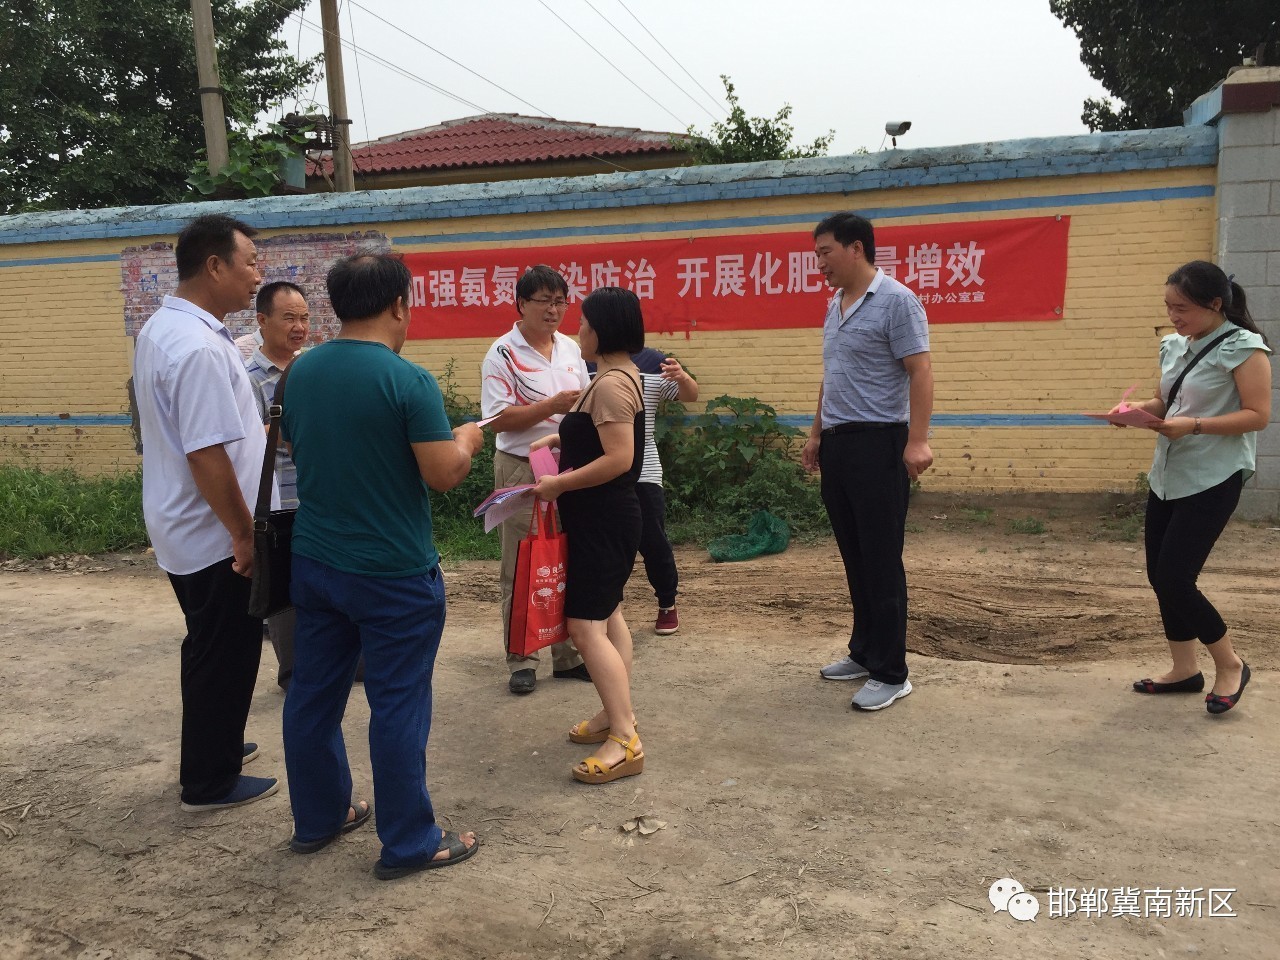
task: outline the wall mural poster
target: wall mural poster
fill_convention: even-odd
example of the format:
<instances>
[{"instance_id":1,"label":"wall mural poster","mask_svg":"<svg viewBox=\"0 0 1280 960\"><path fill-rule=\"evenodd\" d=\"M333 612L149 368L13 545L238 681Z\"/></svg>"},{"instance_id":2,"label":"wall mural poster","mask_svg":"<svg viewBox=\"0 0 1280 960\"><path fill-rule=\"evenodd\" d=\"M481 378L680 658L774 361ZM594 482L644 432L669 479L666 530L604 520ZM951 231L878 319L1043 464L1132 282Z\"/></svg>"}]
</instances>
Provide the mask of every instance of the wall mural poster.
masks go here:
<instances>
[{"instance_id":1,"label":"wall mural poster","mask_svg":"<svg viewBox=\"0 0 1280 960\"><path fill-rule=\"evenodd\" d=\"M255 239L263 284L285 279L302 287L311 311L310 343L318 343L336 336L339 324L330 307L325 290L325 276L335 260L359 251L388 252L391 248L390 240L379 231L345 233L289 234ZM125 331L130 336L136 336L142 326L161 304L164 295L173 293L177 285L177 275L172 242L159 242L146 246L125 248L121 253L122 289L125 303ZM229 315L224 322L233 338L257 330L256 315L251 309Z\"/></svg>"},{"instance_id":2,"label":"wall mural poster","mask_svg":"<svg viewBox=\"0 0 1280 960\"><path fill-rule=\"evenodd\" d=\"M577 303L598 286L621 286L633 290L641 300L649 331L663 333L819 327L830 291L817 266L811 233L805 232L733 235L566 245L411 253L404 256L413 276L410 339L493 338L507 331L517 318L514 292L516 280L529 266L543 262L557 269L568 281L570 303ZM1047 321L1061 319L1066 280L1069 216L877 227L876 264L920 296L932 323ZM563 330L576 333L578 319L572 307Z\"/></svg>"}]
</instances>

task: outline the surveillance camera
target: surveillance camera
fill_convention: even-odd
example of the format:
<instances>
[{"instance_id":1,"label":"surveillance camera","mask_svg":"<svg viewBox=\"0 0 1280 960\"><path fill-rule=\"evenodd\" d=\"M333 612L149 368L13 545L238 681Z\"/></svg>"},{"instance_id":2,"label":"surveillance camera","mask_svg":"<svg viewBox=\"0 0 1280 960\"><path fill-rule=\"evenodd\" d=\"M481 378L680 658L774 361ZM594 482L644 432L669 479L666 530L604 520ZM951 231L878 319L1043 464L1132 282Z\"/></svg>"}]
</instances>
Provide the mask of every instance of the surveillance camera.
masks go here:
<instances>
[{"instance_id":1,"label":"surveillance camera","mask_svg":"<svg viewBox=\"0 0 1280 960\"><path fill-rule=\"evenodd\" d=\"M910 129L912 125L910 121L890 121L885 124L885 133L893 138L904 134Z\"/></svg>"}]
</instances>

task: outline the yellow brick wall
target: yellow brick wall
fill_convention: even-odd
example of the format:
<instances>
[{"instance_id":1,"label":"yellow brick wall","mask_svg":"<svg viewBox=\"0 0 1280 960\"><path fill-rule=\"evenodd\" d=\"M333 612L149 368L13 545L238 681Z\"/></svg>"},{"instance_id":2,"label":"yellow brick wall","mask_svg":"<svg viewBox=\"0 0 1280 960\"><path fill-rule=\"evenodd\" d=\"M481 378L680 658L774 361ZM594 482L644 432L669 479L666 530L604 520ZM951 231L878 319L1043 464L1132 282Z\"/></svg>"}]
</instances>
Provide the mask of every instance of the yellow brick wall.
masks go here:
<instances>
[{"instance_id":1,"label":"yellow brick wall","mask_svg":"<svg viewBox=\"0 0 1280 960\"><path fill-rule=\"evenodd\" d=\"M1020 208L997 212L892 219L893 224L1061 215L1071 217L1068 281L1062 321L935 325L931 332L937 395L933 445L937 462L926 482L931 489L1050 491L1128 490L1150 461L1151 435L1144 432L1069 426L948 426L949 415L1069 413L1107 409L1131 383L1140 382L1143 397L1154 388L1158 326L1163 323L1162 282L1172 268L1189 259L1211 257L1215 224L1214 199L1208 197L1150 202ZM130 341L124 333L119 262L0 267L0 415L127 413L124 385L129 375ZM760 397L786 415L811 417L821 373L820 330L720 332L653 337L654 345L676 354L698 375L704 400L722 393ZM706 232L750 233L804 228L840 206L833 196L788 196L768 200L722 201L621 211L617 209L349 226L380 229L393 238L650 222L707 220L738 216L797 216L797 225ZM1215 183L1215 169L1206 167L925 187L858 194L844 201L857 208L886 208L1209 185ZM130 428L120 426L0 428L0 459L107 472L136 465ZM404 354L439 374L452 357L459 389L474 397L487 340L409 341ZM0 260L118 254L123 247L173 238L161 237L0 247ZM399 251L469 249L487 245L470 241L456 244L398 245ZM656 233L594 236L561 242L601 242L673 236ZM542 242L496 241L497 246L538 246Z\"/></svg>"}]
</instances>

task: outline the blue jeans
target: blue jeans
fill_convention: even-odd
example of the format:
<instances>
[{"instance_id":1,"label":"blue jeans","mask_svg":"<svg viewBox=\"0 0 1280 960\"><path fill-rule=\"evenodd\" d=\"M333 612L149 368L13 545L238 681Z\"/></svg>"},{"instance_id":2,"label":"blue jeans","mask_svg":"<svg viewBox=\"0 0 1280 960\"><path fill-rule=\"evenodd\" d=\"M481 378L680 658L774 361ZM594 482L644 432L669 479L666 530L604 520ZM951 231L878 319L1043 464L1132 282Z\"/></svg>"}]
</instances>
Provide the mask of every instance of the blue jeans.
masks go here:
<instances>
[{"instance_id":1,"label":"blue jeans","mask_svg":"<svg viewBox=\"0 0 1280 960\"><path fill-rule=\"evenodd\" d=\"M294 672L283 711L283 735L295 836L304 843L336 834L345 822L352 802L351 775L340 725L361 652L365 661L365 691L370 706L369 741L376 805L377 833L383 845L381 860L388 866L417 865L436 855L443 835L436 821L426 786L426 750L431 720L433 669L445 621L444 579L438 566L423 575L386 579L349 574L295 553L292 567L291 596L297 611Z\"/></svg>"}]
</instances>

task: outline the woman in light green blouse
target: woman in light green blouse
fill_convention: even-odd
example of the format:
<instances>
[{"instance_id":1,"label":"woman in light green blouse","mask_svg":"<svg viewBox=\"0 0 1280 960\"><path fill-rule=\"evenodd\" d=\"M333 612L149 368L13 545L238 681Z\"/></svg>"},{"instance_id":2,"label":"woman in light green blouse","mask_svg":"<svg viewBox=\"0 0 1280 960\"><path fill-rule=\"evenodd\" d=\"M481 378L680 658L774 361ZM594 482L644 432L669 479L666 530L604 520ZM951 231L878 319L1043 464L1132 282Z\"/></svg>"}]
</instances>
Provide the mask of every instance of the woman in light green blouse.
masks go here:
<instances>
[{"instance_id":1,"label":"woman in light green blouse","mask_svg":"<svg viewBox=\"0 0 1280 960\"><path fill-rule=\"evenodd\" d=\"M1156 595L1174 667L1159 678L1135 681L1133 690L1147 694L1201 692L1206 682L1197 664L1196 639L1208 649L1215 664L1214 683L1205 700L1209 714L1223 714L1236 705L1250 679L1250 668L1236 653L1222 617L1197 586L1197 577L1239 500L1243 483L1254 474L1257 432L1267 426L1270 417L1271 375L1267 343L1248 312L1245 291L1214 264L1196 260L1177 269L1166 281L1165 306L1175 333L1164 338L1160 346L1161 380L1156 396L1138 405L1162 421L1150 427L1159 435L1151 469L1145 529L1147 574Z\"/></svg>"}]
</instances>

